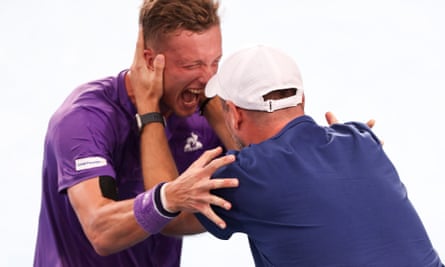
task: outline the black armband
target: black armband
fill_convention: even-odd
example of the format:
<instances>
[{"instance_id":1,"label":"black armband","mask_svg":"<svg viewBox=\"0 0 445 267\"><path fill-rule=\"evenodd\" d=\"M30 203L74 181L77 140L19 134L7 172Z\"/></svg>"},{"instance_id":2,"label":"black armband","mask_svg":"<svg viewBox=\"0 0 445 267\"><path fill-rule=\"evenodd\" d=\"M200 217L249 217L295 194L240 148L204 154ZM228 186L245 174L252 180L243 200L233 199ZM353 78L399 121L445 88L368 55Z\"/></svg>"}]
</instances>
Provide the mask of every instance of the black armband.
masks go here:
<instances>
[{"instance_id":1,"label":"black armband","mask_svg":"<svg viewBox=\"0 0 445 267\"><path fill-rule=\"evenodd\" d=\"M103 197L116 201L118 200L118 193L115 179L110 176L99 176L99 184L102 194Z\"/></svg>"}]
</instances>

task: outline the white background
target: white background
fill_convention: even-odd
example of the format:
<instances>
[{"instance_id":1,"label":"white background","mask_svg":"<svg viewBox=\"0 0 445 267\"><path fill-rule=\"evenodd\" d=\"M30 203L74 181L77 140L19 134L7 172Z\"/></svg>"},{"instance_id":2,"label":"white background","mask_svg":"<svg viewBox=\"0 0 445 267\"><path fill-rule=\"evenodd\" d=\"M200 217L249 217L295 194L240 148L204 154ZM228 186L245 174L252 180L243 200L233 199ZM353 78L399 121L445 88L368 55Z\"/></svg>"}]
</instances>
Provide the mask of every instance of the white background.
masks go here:
<instances>
[{"instance_id":1,"label":"white background","mask_svg":"<svg viewBox=\"0 0 445 267\"><path fill-rule=\"evenodd\" d=\"M445 88L445 2L441 0L376 0L372 1L342 0L276 0L272 1L252 0L222 0L221 13L224 39L223 46L226 55L243 45L254 43L264 43L282 48L296 59L302 71L306 92L306 112L318 122L325 125L324 112L331 110L343 121L376 119L375 133L385 142L384 148L395 164L408 190L409 196L417 209L437 251L445 260L445 214L443 206L445 185L443 172L445 143L443 135L443 92ZM49 117L69 92L80 83L114 74L131 65L137 32L137 20L140 1L78 0L2 0L0 11L0 80L1 87L0 108L1 137L0 148L1 179L0 184L0 266L32 266L40 200L40 179L43 139ZM207 234L185 238L182 266L253 266L245 236L237 235L229 241L219 241Z\"/></svg>"}]
</instances>

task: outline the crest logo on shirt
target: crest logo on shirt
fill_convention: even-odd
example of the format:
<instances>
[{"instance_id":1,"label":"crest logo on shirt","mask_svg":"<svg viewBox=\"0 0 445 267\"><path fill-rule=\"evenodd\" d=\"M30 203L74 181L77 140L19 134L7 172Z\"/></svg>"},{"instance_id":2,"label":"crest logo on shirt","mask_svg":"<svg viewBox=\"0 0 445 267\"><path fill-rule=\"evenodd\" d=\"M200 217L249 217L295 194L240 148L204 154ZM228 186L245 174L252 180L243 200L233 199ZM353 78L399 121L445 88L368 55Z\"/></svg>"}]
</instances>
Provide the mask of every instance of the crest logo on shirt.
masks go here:
<instances>
[{"instance_id":1,"label":"crest logo on shirt","mask_svg":"<svg viewBox=\"0 0 445 267\"><path fill-rule=\"evenodd\" d=\"M203 146L203 145L198 139L198 135L192 132L191 131L191 136L186 139L186 144L184 147L184 152L190 152L195 151L202 148Z\"/></svg>"}]
</instances>

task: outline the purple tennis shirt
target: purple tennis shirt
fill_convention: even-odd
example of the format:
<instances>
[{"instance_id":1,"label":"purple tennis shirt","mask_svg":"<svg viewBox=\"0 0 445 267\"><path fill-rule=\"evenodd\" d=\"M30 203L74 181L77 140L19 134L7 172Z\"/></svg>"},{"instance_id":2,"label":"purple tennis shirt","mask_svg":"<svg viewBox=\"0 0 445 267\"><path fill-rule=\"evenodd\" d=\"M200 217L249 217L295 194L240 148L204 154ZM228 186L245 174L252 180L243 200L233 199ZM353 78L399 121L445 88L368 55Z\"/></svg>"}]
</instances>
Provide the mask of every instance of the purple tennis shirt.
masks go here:
<instances>
[{"instance_id":1,"label":"purple tennis shirt","mask_svg":"<svg viewBox=\"0 0 445 267\"><path fill-rule=\"evenodd\" d=\"M182 244L182 239L156 234L133 246L120 252L107 256L100 256L94 250L84 233L66 194L66 189L88 179L100 176L112 176L116 181L120 201L131 198L144 191L140 162L139 135L134 115L137 111L127 95L124 79L126 71L122 71L118 76L105 78L82 85L72 92L50 119L44 145L41 206L34 262L34 266L93 266L97 267L104 266L162 266L179 266ZM179 170L182 171L206 149L212 148L221 144L204 118L196 113L188 118L172 117L168 119L166 131L173 154Z\"/></svg>"}]
</instances>

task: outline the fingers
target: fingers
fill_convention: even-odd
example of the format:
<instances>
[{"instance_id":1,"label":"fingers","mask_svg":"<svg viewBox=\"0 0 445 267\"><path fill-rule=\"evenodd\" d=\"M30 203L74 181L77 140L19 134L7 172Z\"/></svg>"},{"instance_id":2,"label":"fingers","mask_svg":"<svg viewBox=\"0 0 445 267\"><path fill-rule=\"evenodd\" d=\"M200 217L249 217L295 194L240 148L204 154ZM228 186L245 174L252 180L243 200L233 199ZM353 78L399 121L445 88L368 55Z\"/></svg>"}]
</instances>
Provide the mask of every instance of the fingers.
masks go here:
<instances>
[{"instance_id":1,"label":"fingers","mask_svg":"<svg viewBox=\"0 0 445 267\"><path fill-rule=\"evenodd\" d=\"M222 229L226 228L226 224L224 220L223 220L214 212L210 206L209 207L201 211L200 212L219 227Z\"/></svg>"},{"instance_id":2,"label":"fingers","mask_svg":"<svg viewBox=\"0 0 445 267\"><path fill-rule=\"evenodd\" d=\"M138 33L138 36L133 62L130 68L129 74L131 85L131 90L134 96L138 113L159 112L159 101L162 97L163 93L163 73L165 65L165 59L163 55L154 55L151 49L145 49L145 42L142 28L140 25ZM149 62L153 63L149 68Z\"/></svg>"},{"instance_id":3,"label":"fingers","mask_svg":"<svg viewBox=\"0 0 445 267\"><path fill-rule=\"evenodd\" d=\"M235 156L233 155L227 155L223 156L213 160L205 166L206 170L211 174L212 174L217 170L222 167L230 164L234 162L235 160Z\"/></svg>"},{"instance_id":4,"label":"fingers","mask_svg":"<svg viewBox=\"0 0 445 267\"><path fill-rule=\"evenodd\" d=\"M194 161L190 167L192 167L201 166L201 167L206 165L211 161L222 153L222 148L220 147L216 147L216 148L205 151L198 159Z\"/></svg>"},{"instance_id":5,"label":"fingers","mask_svg":"<svg viewBox=\"0 0 445 267\"><path fill-rule=\"evenodd\" d=\"M232 207L231 203L220 197L215 195L210 195L208 199L204 202L208 203L205 206L204 210L200 210L200 212L217 225L222 229L226 228L226 223L215 213L211 206L211 205L216 206L217 206L226 210L230 210ZM235 187L238 186L238 180L236 179L215 179L217 180L221 180L219 184L215 184L215 188Z\"/></svg>"},{"instance_id":6,"label":"fingers","mask_svg":"<svg viewBox=\"0 0 445 267\"><path fill-rule=\"evenodd\" d=\"M141 66L145 65L144 56L144 50L145 48L144 39L142 26L139 27L137 42L136 43L136 47L133 62L133 64L134 66L143 65Z\"/></svg>"},{"instance_id":7,"label":"fingers","mask_svg":"<svg viewBox=\"0 0 445 267\"><path fill-rule=\"evenodd\" d=\"M157 85L157 90L162 90L163 86L163 72L165 65L165 60L164 55L160 54L156 56L153 63L154 67L154 76L153 81L155 85L156 87Z\"/></svg>"},{"instance_id":8,"label":"fingers","mask_svg":"<svg viewBox=\"0 0 445 267\"><path fill-rule=\"evenodd\" d=\"M335 116L332 112L326 112L325 115L326 120L329 126L330 125L339 123L338 119ZM375 120L373 119L371 119L366 123L369 128L373 128L375 124Z\"/></svg>"},{"instance_id":9,"label":"fingers","mask_svg":"<svg viewBox=\"0 0 445 267\"><path fill-rule=\"evenodd\" d=\"M153 63L154 65L154 69L156 73L160 73L162 74L165 64L165 60L164 55L160 54L158 54L155 58Z\"/></svg>"},{"instance_id":10,"label":"fingers","mask_svg":"<svg viewBox=\"0 0 445 267\"><path fill-rule=\"evenodd\" d=\"M328 124L329 125L330 125L338 123L338 120L332 112L326 112L325 115L326 120Z\"/></svg>"},{"instance_id":11,"label":"fingers","mask_svg":"<svg viewBox=\"0 0 445 267\"><path fill-rule=\"evenodd\" d=\"M370 120L366 123L369 128L373 128L375 124L375 120L373 119Z\"/></svg>"},{"instance_id":12,"label":"fingers","mask_svg":"<svg viewBox=\"0 0 445 267\"><path fill-rule=\"evenodd\" d=\"M230 210L232 206L231 203L220 197L213 195L212 195L211 199L208 201L210 205L218 206L226 210Z\"/></svg>"},{"instance_id":13,"label":"fingers","mask_svg":"<svg viewBox=\"0 0 445 267\"><path fill-rule=\"evenodd\" d=\"M212 190L216 189L231 188L238 187L239 185L239 180L236 178L215 178L217 179L213 179L209 180L209 188L207 189Z\"/></svg>"},{"instance_id":14,"label":"fingers","mask_svg":"<svg viewBox=\"0 0 445 267\"><path fill-rule=\"evenodd\" d=\"M231 203L220 197L212 194L210 190L226 188L233 188L239 185L238 179L234 178L224 178L210 179L213 173L219 168L235 161L235 155L228 155L217 158L223 152L221 147L216 148L206 151L184 172L176 180L168 183L172 185L177 184L180 189L172 190L176 193L171 197L177 201L171 200L178 206L173 210L184 210L194 212L200 212L210 220L221 228L225 228L226 224L212 209L211 205L217 206L227 210L232 207ZM166 195L170 188L170 186L165 189Z\"/></svg>"},{"instance_id":15,"label":"fingers","mask_svg":"<svg viewBox=\"0 0 445 267\"><path fill-rule=\"evenodd\" d=\"M370 119L366 124L369 128L373 128L374 127L376 122L375 121L374 119ZM381 139L379 139L381 145L384 145L384 141Z\"/></svg>"},{"instance_id":16,"label":"fingers","mask_svg":"<svg viewBox=\"0 0 445 267\"><path fill-rule=\"evenodd\" d=\"M222 208L226 210L230 210L232 206L230 202L218 196L214 195L210 195L206 202L208 203L207 208L203 211L201 211L204 215L212 221L222 229L226 228L226 223L218 216L216 214L213 210L210 205L217 206ZM214 184L212 186L213 189L219 188L223 188L238 187L238 179L231 178L233 179L213 179Z\"/></svg>"}]
</instances>

